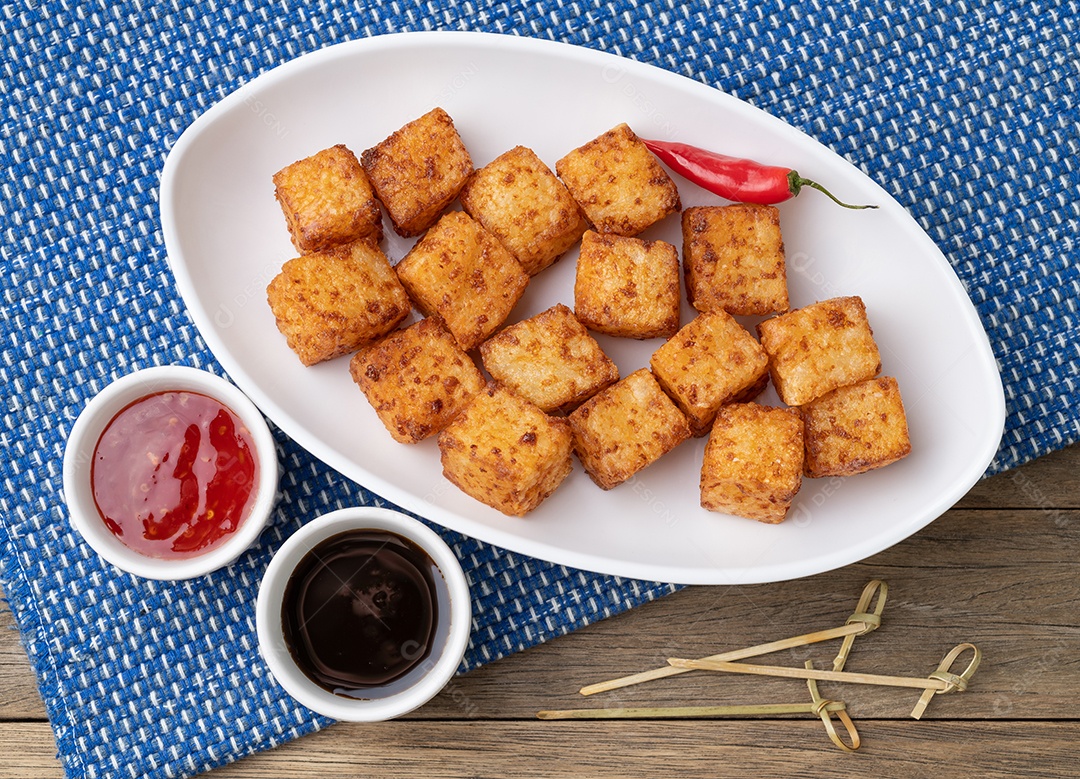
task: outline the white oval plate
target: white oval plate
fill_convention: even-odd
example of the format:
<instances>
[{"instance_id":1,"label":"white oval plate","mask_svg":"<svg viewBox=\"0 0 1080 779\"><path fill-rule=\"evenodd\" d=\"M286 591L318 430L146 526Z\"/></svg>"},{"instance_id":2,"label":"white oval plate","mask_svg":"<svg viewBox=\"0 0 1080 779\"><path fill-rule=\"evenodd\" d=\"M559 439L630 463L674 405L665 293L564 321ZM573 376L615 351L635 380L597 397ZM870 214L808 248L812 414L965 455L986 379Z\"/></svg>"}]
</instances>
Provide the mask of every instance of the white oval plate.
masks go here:
<instances>
[{"instance_id":1,"label":"white oval plate","mask_svg":"<svg viewBox=\"0 0 1080 779\"><path fill-rule=\"evenodd\" d=\"M1003 390L988 341L967 295L942 254L897 202L845 160L778 119L702 84L653 67L587 49L545 41L487 34L446 32L388 35L341 44L301 57L257 78L201 116L179 139L165 164L161 189L162 230L176 282L197 327L229 375L281 429L329 465L386 498L449 528L515 551L575 567L623 576L682 583L758 583L811 575L863 559L909 536L941 515L979 479L998 447L1004 420ZM270 178L283 165L340 142L360 152L438 104L451 114L478 168L516 144L531 146L551 168L563 154L625 120L641 136L674 139L775 164L791 165L848 201L880 204L877 211L846 211L811 190L780 206L793 307L839 295L862 295L882 353L884 374L897 377L908 410L913 454L881 470L848 479L806 480L787 522L777 526L707 512L699 507L698 479L705 439L689 441L623 485L604 493L578 468L552 497L526 518L508 518L461 493L443 478L434 439L412 447L394 443L350 378L347 357L304 369L278 332L264 295L267 284L293 252ZM571 305L576 249L535 279L508 321L524 319L560 301ZM624 374L644 365L661 342L599 338ZM681 245L678 217L670 217L645 235ZM678 178L684 206L723 202ZM387 230L386 251L395 263L410 246ZM763 402L779 403L770 389Z\"/></svg>"}]
</instances>

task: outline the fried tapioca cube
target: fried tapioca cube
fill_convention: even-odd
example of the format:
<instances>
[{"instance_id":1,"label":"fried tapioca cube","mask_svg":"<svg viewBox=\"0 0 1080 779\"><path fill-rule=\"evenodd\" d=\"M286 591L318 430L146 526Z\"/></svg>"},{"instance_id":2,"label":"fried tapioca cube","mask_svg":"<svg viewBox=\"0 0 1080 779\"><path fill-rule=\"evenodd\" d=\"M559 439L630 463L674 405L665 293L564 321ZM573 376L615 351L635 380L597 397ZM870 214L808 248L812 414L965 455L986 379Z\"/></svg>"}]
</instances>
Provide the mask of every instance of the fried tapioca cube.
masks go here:
<instances>
[{"instance_id":1,"label":"fried tapioca cube","mask_svg":"<svg viewBox=\"0 0 1080 779\"><path fill-rule=\"evenodd\" d=\"M583 237L576 270L574 293L575 316L589 329L610 335L640 339L671 336L678 330L680 318L679 266L677 248L663 241L646 241L636 238L597 233L590 230Z\"/></svg>"},{"instance_id":2,"label":"fried tapioca cube","mask_svg":"<svg viewBox=\"0 0 1080 779\"><path fill-rule=\"evenodd\" d=\"M636 235L665 217L682 209L677 186L645 145L627 125L623 123L567 154L556 163L556 171L595 229L600 232L631 236Z\"/></svg>"},{"instance_id":3,"label":"fried tapioca cube","mask_svg":"<svg viewBox=\"0 0 1080 779\"><path fill-rule=\"evenodd\" d=\"M784 520L801 485L804 451L802 420L796 410L763 406L753 403L726 405L717 414L705 451L700 482L702 508L743 517L766 523L778 523Z\"/></svg>"},{"instance_id":4,"label":"fried tapioca cube","mask_svg":"<svg viewBox=\"0 0 1080 779\"><path fill-rule=\"evenodd\" d=\"M423 312L438 314L461 348L467 351L474 348L498 329L522 295L530 278L514 258L492 235L464 212L454 211L447 214L418 241L396 268L398 276L412 298Z\"/></svg>"},{"instance_id":5,"label":"fried tapioca cube","mask_svg":"<svg viewBox=\"0 0 1080 779\"><path fill-rule=\"evenodd\" d=\"M759 379L752 385L733 397L729 402L734 403L746 403L755 401L762 392L767 388L769 381L769 372L766 370Z\"/></svg>"},{"instance_id":6,"label":"fried tapioca cube","mask_svg":"<svg viewBox=\"0 0 1080 779\"><path fill-rule=\"evenodd\" d=\"M736 315L764 315L787 311L789 307L784 246L779 223L779 210L773 206L749 204L687 208L682 217L684 267L689 301L699 311L723 310Z\"/></svg>"},{"instance_id":7,"label":"fried tapioca cube","mask_svg":"<svg viewBox=\"0 0 1080 779\"><path fill-rule=\"evenodd\" d=\"M288 260L267 288L268 301L280 330L303 363L308 366L353 352L393 330L411 312L409 299L386 257L374 242L359 241L352 244Z\"/></svg>"},{"instance_id":8,"label":"fried tapioca cube","mask_svg":"<svg viewBox=\"0 0 1080 779\"><path fill-rule=\"evenodd\" d=\"M809 477L846 476L861 473L890 464L908 455L912 451L904 407L896 378L881 377L835 389L800 408L805 427L805 475Z\"/></svg>"},{"instance_id":9,"label":"fried tapioca cube","mask_svg":"<svg viewBox=\"0 0 1080 779\"><path fill-rule=\"evenodd\" d=\"M362 153L361 160L379 198L389 214L395 231L402 236L417 236L434 223L443 211L458 195L473 169L471 158L450 116L438 107L400 128L380 143Z\"/></svg>"},{"instance_id":10,"label":"fried tapioca cube","mask_svg":"<svg viewBox=\"0 0 1080 779\"><path fill-rule=\"evenodd\" d=\"M569 426L565 419L548 416L533 404L494 383L489 383L440 434L438 439L444 476L471 497L508 515L522 516L534 509L555 491L572 470L572 439Z\"/></svg>"},{"instance_id":11,"label":"fried tapioca cube","mask_svg":"<svg viewBox=\"0 0 1080 779\"><path fill-rule=\"evenodd\" d=\"M369 179L353 152L339 144L288 165L273 176L275 195L284 213L294 246L300 253L310 253L366 238L378 241L382 236L382 216Z\"/></svg>"},{"instance_id":12,"label":"fried tapioca cube","mask_svg":"<svg viewBox=\"0 0 1080 779\"><path fill-rule=\"evenodd\" d=\"M557 305L533 317L503 329L482 344L480 350L484 366L493 378L546 412L568 411L619 379L618 368L565 305Z\"/></svg>"},{"instance_id":13,"label":"fried tapioca cube","mask_svg":"<svg viewBox=\"0 0 1080 779\"><path fill-rule=\"evenodd\" d=\"M768 357L758 341L726 312L717 311L701 314L682 328L652 355L650 363L654 375L664 389L688 418L694 435L699 437L707 434L721 405L739 399L745 393L759 393L768 374Z\"/></svg>"},{"instance_id":14,"label":"fried tapioca cube","mask_svg":"<svg viewBox=\"0 0 1080 779\"><path fill-rule=\"evenodd\" d=\"M800 406L838 387L859 382L876 376L881 368L880 355L867 317L864 303L857 295L825 300L761 322L757 328L762 345L769 356L769 367L773 383L783 403L792 406Z\"/></svg>"},{"instance_id":15,"label":"fried tapioca cube","mask_svg":"<svg viewBox=\"0 0 1080 779\"><path fill-rule=\"evenodd\" d=\"M587 226L586 220L565 186L530 148L518 146L501 155L472 175L460 195L463 209L490 231L515 256L527 273L534 275L549 266L580 239Z\"/></svg>"},{"instance_id":16,"label":"fried tapioca cube","mask_svg":"<svg viewBox=\"0 0 1080 779\"><path fill-rule=\"evenodd\" d=\"M458 345L437 317L428 317L403 330L395 332L353 356L350 362L350 373L393 438L401 443L415 443L441 431L485 384L482 374L470 357Z\"/></svg>"},{"instance_id":17,"label":"fried tapioca cube","mask_svg":"<svg viewBox=\"0 0 1080 779\"><path fill-rule=\"evenodd\" d=\"M687 419L663 391L648 369L643 368L630 374L584 403L568 417L574 436L574 449L589 475L597 485L606 490L612 489L652 463L690 437L691 433Z\"/></svg>"}]
</instances>

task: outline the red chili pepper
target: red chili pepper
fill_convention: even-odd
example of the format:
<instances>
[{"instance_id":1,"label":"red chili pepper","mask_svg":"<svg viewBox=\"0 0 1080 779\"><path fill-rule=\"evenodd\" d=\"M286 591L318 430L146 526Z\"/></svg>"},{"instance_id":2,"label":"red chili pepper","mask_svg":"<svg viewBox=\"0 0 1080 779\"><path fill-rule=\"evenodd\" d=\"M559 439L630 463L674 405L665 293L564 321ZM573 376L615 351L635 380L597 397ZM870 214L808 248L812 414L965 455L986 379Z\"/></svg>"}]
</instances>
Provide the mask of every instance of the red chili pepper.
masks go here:
<instances>
[{"instance_id":1,"label":"red chili pepper","mask_svg":"<svg viewBox=\"0 0 1080 779\"><path fill-rule=\"evenodd\" d=\"M876 205L852 205L842 202L818 183L800 176L794 169L775 166L767 166L750 160L723 155L686 144L642 139L643 143L658 157L676 172L710 192L732 201L762 204L772 204L785 201L797 195L804 186L819 190L839 205L852 209L878 208Z\"/></svg>"}]
</instances>

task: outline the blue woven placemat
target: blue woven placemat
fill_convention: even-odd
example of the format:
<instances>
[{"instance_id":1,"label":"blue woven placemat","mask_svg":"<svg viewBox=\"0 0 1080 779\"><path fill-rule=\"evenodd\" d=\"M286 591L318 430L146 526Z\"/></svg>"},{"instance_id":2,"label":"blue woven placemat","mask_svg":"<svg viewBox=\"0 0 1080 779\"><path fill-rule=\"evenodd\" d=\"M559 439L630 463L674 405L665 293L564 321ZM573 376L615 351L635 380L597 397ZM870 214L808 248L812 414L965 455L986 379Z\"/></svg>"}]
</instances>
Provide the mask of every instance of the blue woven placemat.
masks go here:
<instances>
[{"instance_id":1,"label":"blue woven placemat","mask_svg":"<svg viewBox=\"0 0 1080 779\"><path fill-rule=\"evenodd\" d=\"M732 2L426 2L289 3L61 2L0 5L0 210L3 310L0 378L6 388L0 492L2 581L35 669L68 777L172 777L194 774L326 725L279 690L257 655L252 614L257 586L272 549L308 518L343 505L380 504L380 499L331 471L279 434L285 493L270 530L236 566L203 579L172 585L137 580L103 564L69 529L59 487L65 434L88 398L117 376L157 363L186 364L221 372L185 313L168 270L157 219L156 187L170 145L197 115L256 75L295 56L344 40L402 30L468 29L546 37L623 54L712 84L789 121L858 164L910 210L947 256L976 304L1001 366L1009 409L1004 441L989 471L997 472L1077 440L1080 404L1074 404L1080 353L1076 303L1080 290L1074 247L1080 213L1077 4L1026 4L1022 12L991 3ZM476 623L463 671L669 592L674 587L571 571L446 532L467 568L476 598Z\"/></svg>"}]
</instances>

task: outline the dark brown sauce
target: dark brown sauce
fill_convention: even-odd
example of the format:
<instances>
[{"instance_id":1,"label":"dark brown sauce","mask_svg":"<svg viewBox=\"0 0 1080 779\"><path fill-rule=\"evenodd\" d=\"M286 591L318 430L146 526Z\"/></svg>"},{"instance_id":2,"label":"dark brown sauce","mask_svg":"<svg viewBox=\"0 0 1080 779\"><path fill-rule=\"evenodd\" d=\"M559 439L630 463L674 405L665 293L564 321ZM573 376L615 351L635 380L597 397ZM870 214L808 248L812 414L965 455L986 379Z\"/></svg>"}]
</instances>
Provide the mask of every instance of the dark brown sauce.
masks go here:
<instances>
[{"instance_id":1,"label":"dark brown sauce","mask_svg":"<svg viewBox=\"0 0 1080 779\"><path fill-rule=\"evenodd\" d=\"M297 665L312 681L331 692L351 697L372 697L370 688L383 687L405 677L428 657L436 641L440 607L447 608L448 591L440 571L427 553L403 537L381 530L357 530L340 533L317 544L298 564L285 588L282 616L285 641Z\"/></svg>"}]
</instances>

